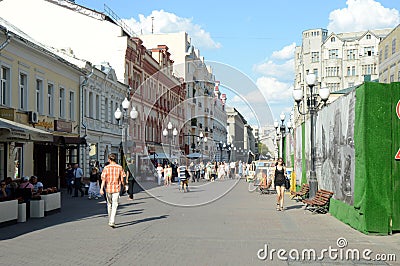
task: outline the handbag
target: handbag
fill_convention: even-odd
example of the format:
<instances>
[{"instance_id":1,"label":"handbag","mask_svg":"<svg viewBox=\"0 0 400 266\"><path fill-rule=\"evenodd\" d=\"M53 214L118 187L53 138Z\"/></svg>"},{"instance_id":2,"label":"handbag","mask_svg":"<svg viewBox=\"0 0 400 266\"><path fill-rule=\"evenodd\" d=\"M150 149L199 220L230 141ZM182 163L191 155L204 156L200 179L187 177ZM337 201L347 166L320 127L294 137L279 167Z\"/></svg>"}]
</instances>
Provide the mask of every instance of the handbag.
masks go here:
<instances>
[{"instance_id":1,"label":"handbag","mask_svg":"<svg viewBox=\"0 0 400 266\"><path fill-rule=\"evenodd\" d=\"M287 178L285 180L285 188L288 189L290 188L290 180L291 179Z\"/></svg>"}]
</instances>

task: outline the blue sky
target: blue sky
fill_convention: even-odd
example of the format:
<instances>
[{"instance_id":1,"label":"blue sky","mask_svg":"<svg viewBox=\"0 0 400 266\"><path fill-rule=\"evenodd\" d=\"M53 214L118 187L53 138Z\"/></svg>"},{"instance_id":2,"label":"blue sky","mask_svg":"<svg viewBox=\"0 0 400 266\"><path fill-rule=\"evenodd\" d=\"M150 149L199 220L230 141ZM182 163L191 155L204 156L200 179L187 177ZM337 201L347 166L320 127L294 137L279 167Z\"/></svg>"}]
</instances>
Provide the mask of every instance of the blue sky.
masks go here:
<instances>
[{"instance_id":1,"label":"blue sky","mask_svg":"<svg viewBox=\"0 0 400 266\"><path fill-rule=\"evenodd\" d=\"M293 67L294 47L301 44L301 37L302 31L313 28L325 28L332 32L347 32L383 28L393 28L400 23L399 13L400 7L400 0L336 0L332 1L310 0L299 1L295 0L265 1L215 1L205 0L201 1L141 0L75 0L76 3L102 12L105 3L136 32L146 34L151 33L152 17L153 17L154 33L162 33L182 31L186 31L190 34L193 44L200 50L206 61L214 61L226 64L238 70L251 79L264 96L272 112L273 117L278 119L281 112L288 113L293 105L291 93L294 78ZM240 99L231 94L229 104L240 106ZM251 102L251 96L247 97L245 89L239 92ZM245 117L250 115L244 107L241 111ZM218 81L218 73L215 73Z\"/></svg>"}]
</instances>

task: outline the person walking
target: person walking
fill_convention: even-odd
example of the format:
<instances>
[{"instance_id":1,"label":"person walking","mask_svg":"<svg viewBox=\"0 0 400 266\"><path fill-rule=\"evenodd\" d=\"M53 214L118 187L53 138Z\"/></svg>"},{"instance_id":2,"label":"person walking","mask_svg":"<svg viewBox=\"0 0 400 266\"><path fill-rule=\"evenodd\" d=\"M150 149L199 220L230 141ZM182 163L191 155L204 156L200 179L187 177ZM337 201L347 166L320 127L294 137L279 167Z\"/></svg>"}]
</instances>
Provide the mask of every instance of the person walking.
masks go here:
<instances>
[{"instance_id":1,"label":"person walking","mask_svg":"<svg viewBox=\"0 0 400 266\"><path fill-rule=\"evenodd\" d=\"M101 196L99 192L100 192L99 188L100 188L99 184L100 180L100 175L97 167L93 167L90 176L90 181L88 193L88 197L89 201L93 196L96 200Z\"/></svg>"},{"instance_id":2,"label":"person walking","mask_svg":"<svg viewBox=\"0 0 400 266\"><path fill-rule=\"evenodd\" d=\"M156 169L157 173L157 181L158 185L160 185L162 180L162 177L164 170L161 164L159 162L158 165Z\"/></svg>"},{"instance_id":3,"label":"person walking","mask_svg":"<svg viewBox=\"0 0 400 266\"><path fill-rule=\"evenodd\" d=\"M274 180L275 190L276 188L277 194L277 204L276 208L279 212L280 211L284 210L283 203L284 205L284 194L285 188L286 168L282 158L279 158L275 167Z\"/></svg>"},{"instance_id":4,"label":"person walking","mask_svg":"<svg viewBox=\"0 0 400 266\"><path fill-rule=\"evenodd\" d=\"M188 192L189 190L188 186L188 182L190 177L189 171L188 171L186 166L184 165L180 165L178 169L179 173L179 177L181 185L179 189L180 190L182 190L184 192Z\"/></svg>"},{"instance_id":5,"label":"person walking","mask_svg":"<svg viewBox=\"0 0 400 266\"><path fill-rule=\"evenodd\" d=\"M122 167L116 163L116 155L112 153L108 157L109 164L103 170L101 177L102 181L100 190L100 194L104 195L104 187L106 192L107 204L107 209L109 220L108 225L113 228L115 228L115 218L119 201L121 186L125 186L124 180L126 176L125 172Z\"/></svg>"},{"instance_id":6,"label":"person walking","mask_svg":"<svg viewBox=\"0 0 400 266\"><path fill-rule=\"evenodd\" d=\"M72 168L72 164L69 163L67 166L66 172L65 173L67 188L67 193L70 195L72 195L73 186L72 182L74 179L74 169Z\"/></svg>"},{"instance_id":7,"label":"person walking","mask_svg":"<svg viewBox=\"0 0 400 266\"><path fill-rule=\"evenodd\" d=\"M75 164L74 167L74 196L72 197L78 197L78 189L80 192L82 197L84 196L84 192L82 189L82 182L81 182L83 175L83 171L79 166L79 164Z\"/></svg>"},{"instance_id":8,"label":"person walking","mask_svg":"<svg viewBox=\"0 0 400 266\"><path fill-rule=\"evenodd\" d=\"M126 173L128 177L128 191L127 189L128 196L128 200L133 200L134 188L135 179L134 174L134 162L132 159L131 163L128 164Z\"/></svg>"},{"instance_id":9,"label":"person walking","mask_svg":"<svg viewBox=\"0 0 400 266\"><path fill-rule=\"evenodd\" d=\"M170 165L168 164L167 164L164 169L164 185L167 186L171 185L172 173L172 169Z\"/></svg>"}]
</instances>

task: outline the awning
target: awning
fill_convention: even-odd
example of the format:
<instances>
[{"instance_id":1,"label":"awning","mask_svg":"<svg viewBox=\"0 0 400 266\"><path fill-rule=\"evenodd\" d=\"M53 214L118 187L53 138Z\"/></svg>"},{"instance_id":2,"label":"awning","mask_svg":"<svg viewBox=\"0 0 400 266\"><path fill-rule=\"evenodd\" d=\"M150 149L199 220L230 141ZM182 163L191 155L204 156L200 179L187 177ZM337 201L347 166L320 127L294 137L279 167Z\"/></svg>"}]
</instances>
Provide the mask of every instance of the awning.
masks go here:
<instances>
[{"instance_id":1,"label":"awning","mask_svg":"<svg viewBox=\"0 0 400 266\"><path fill-rule=\"evenodd\" d=\"M52 142L53 140L53 135L46 131L42 130L23 124L12 121L6 119L0 118L0 129L2 133L0 135L0 140L7 141L31 141Z\"/></svg>"},{"instance_id":2,"label":"awning","mask_svg":"<svg viewBox=\"0 0 400 266\"><path fill-rule=\"evenodd\" d=\"M81 139L79 135L79 134L70 133L64 132L60 132L54 131L53 133L54 139L55 140L53 140L55 144L67 145L70 144L76 145L80 144Z\"/></svg>"}]
</instances>

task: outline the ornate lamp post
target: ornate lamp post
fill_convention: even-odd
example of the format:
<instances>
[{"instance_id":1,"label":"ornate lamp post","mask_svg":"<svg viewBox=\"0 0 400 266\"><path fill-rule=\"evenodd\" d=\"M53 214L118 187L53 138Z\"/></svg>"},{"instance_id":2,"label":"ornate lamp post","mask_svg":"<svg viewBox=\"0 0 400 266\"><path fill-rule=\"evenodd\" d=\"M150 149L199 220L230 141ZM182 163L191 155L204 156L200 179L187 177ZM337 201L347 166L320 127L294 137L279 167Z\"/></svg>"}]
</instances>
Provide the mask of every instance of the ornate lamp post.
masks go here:
<instances>
[{"instance_id":1,"label":"ornate lamp post","mask_svg":"<svg viewBox=\"0 0 400 266\"><path fill-rule=\"evenodd\" d=\"M300 110L300 102L304 100L303 93L303 89L293 89L293 97L297 104L298 112L303 115L310 114L310 131L311 153L311 160L309 180L309 185L310 189L309 196L311 198L315 197L318 187L318 182L316 177L315 164L315 140L316 128L315 119L317 109L319 105L316 94L313 90L316 84L317 78L315 74L310 74L306 76L306 82L310 90L310 94L306 98L308 110L304 112L304 104L303 107L303 111ZM321 100L325 104L329 97L330 93L329 88L319 87L319 95Z\"/></svg>"},{"instance_id":2,"label":"ornate lamp post","mask_svg":"<svg viewBox=\"0 0 400 266\"><path fill-rule=\"evenodd\" d=\"M201 142L201 161L203 161L204 144L205 143L207 142L207 137L203 135L203 132L200 132L200 134L198 138L197 139L197 140L200 145Z\"/></svg>"},{"instance_id":3,"label":"ornate lamp post","mask_svg":"<svg viewBox=\"0 0 400 266\"><path fill-rule=\"evenodd\" d=\"M123 108L122 112L119 107L118 107L114 113L114 116L118 122L122 119L123 133L123 145L125 160L127 160L127 156L126 155L128 152L127 144L128 130L128 118L127 116L128 110L130 106L130 101L129 101L126 96L122 103L122 110ZM132 106L129 115L131 119L135 120L138 116L138 112L134 106Z\"/></svg>"},{"instance_id":4,"label":"ornate lamp post","mask_svg":"<svg viewBox=\"0 0 400 266\"><path fill-rule=\"evenodd\" d=\"M289 132L292 128L292 124L289 120L285 126L284 121L286 117L286 115L282 112L280 116L281 123L279 124L277 120L276 121L275 119L274 126L276 130L277 137L277 141L279 141L279 149L278 147L279 153L279 157L283 157L283 142L286 134L288 128Z\"/></svg>"},{"instance_id":5,"label":"ornate lamp post","mask_svg":"<svg viewBox=\"0 0 400 266\"><path fill-rule=\"evenodd\" d=\"M172 124L170 121L167 126L168 127L164 129L162 133L164 137L168 137L169 141L169 161L171 161L171 156L172 156L171 152L172 148L172 139L176 137L178 134L178 132L176 128L172 129L173 128ZM171 132L171 129L172 131L172 134L168 132Z\"/></svg>"}]
</instances>

